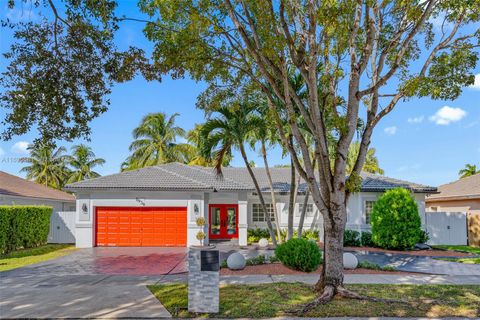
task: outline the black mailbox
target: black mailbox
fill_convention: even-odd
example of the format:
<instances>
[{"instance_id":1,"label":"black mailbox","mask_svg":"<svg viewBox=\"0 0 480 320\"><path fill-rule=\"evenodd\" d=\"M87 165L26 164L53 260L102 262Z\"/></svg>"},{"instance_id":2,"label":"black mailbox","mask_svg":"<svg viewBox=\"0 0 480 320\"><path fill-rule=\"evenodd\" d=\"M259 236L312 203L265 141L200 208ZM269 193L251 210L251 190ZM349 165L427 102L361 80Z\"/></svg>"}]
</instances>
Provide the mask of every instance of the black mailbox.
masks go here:
<instances>
[{"instance_id":1,"label":"black mailbox","mask_svg":"<svg viewBox=\"0 0 480 320\"><path fill-rule=\"evenodd\" d=\"M219 266L220 268L219 261L219 251L217 250L209 250L207 251L201 251L201 271L219 271Z\"/></svg>"}]
</instances>

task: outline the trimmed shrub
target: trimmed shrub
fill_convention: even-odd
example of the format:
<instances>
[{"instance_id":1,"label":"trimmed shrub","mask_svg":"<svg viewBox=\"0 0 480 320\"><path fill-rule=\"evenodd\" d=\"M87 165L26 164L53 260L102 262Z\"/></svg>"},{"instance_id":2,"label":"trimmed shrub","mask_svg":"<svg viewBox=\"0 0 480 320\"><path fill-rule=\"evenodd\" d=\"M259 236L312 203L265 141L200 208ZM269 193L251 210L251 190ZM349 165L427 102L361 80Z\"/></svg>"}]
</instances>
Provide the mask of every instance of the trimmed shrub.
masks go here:
<instances>
[{"instance_id":1,"label":"trimmed shrub","mask_svg":"<svg viewBox=\"0 0 480 320\"><path fill-rule=\"evenodd\" d=\"M344 246L346 246L359 247L361 243L360 240L360 234L358 231L352 230L345 230L344 235Z\"/></svg>"},{"instance_id":2,"label":"trimmed shrub","mask_svg":"<svg viewBox=\"0 0 480 320\"><path fill-rule=\"evenodd\" d=\"M257 242L262 238L270 239L270 235L268 229L254 228L256 229L248 229L247 232L248 239L248 243L253 243Z\"/></svg>"},{"instance_id":3,"label":"trimmed shrub","mask_svg":"<svg viewBox=\"0 0 480 320\"><path fill-rule=\"evenodd\" d=\"M256 243L262 238L268 239L270 242L271 238L268 229L257 228L253 229L247 229L247 240L249 244ZM302 235L302 239L313 239L317 241L319 240L319 229L310 230L312 229L306 229L308 230L303 230ZM281 229L281 237L282 241L285 241L287 233L287 229ZM294 230L294 237L297 237L297 230ZM275 234L276 236L276 229Z\"/></svg>"},{"instance_id":4,"label":"trimmed shrub","mask_svg":"<svg viewBox=\"0 0 480 320\"><path fill-rule=\"evenodd\" d=\"M370 247L374 245L373 241L372 240L372 233L367 231L365 231L361 233L360 242L361 240L361 245L366 247Z\"/></svg>"},{"instance_id":5,"label":"trimmed shrub","mask_svg":"<svg viewBox=\"0 0 480 320\"><path fill-rule=\"evenodd\" d=\"M419 243L420 243L424 244L428 242L430 238L428 231L424 230L421 230L421 234L420 236Z\"/></svg>"},{"instance_id":6,"label":"trimmed shrub","mask_svg":"<svg viewBox=\"0 0 480 320\"><path fill-rule=\"evenodd\" d=\"M310 272L316 270L321 261L321 253L317 245L309 240L294 238L286 242L277 246L275 250L275 256L286 266L293 269L306 272Z\"/></svg>"},{"instance_id":7,"label":"trimmed shrub","mask_svg":"<svg viewBox=\"0 0 480 320\"><path fill-rule=\"evenodd\" d=\"M42 206L0 206L0 253L4 254L19 249L36 247L47 243L50 224L50 218L52 211L52 207Z\"/></svg>"},{"instance_id":8,"label":"trimmed shrub","mask_svg":"<svg viewBox=\"0 0 480 320\"><path fill-rule=\"evenodd\" d=\"M375 203L371 215L372 237L373 243L377 246L388 249L398 249L403 250L412 248L420 240L422 233L420 216L419 216L417 204L409 191L402 188L397 188L385 192Z\"/></svg>"}]
</instances>

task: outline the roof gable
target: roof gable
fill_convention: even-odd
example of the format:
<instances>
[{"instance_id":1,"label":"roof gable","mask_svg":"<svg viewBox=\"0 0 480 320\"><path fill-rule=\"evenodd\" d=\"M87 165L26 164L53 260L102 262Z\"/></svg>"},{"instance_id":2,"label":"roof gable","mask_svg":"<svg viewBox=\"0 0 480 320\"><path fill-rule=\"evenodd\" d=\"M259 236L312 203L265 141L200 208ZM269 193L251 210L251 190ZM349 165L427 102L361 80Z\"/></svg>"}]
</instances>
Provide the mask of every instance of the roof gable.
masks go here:
<instances>
[{"instance_id":1,"label":"roof gable","mask_svg":"<svg viewBox=\"0 0 480 320\"><path fill-rule=\"evenodd\" d=\"M4 172L0 170L0 194L5 195L12 196L25 197L45 199L52 200L71 201L75 201L75 197L68 193L45 186Z\"/></svg>"},{"instance_id":2,"label":"roof gable","mask_svg":"<svg viewBox=\"0 0 480 320\"><path fill-rule=\"evenodd\" d=\"M480 173L468 177L462 178L453 182L438 186L438 194L435 194L428 197L429 200L447 198L454 198L471 197L480 198Z\"/></svg>"}]
</instances>

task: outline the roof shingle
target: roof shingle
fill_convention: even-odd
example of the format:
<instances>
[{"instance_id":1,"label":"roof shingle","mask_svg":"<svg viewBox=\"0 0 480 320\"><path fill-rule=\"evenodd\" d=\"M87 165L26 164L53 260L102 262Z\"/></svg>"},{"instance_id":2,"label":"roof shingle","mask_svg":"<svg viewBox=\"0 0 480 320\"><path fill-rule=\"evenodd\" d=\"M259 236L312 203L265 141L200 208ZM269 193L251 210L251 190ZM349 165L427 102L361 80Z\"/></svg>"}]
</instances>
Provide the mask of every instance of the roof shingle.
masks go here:
<instances>
[{"instance_id":1,"label":"roof shingle","mask_svg":"<svg viewBox=\"0 0 480 320\"><path fill-rule=\"evenodd\" d=\"M427 200L439 200L443 199L466 198L480 198L480 173L467 177L463 178L453 182L446 184L438 186L438 194L434 194L428 197Z\"/></svg>"},{"instance_id":2,"label":"roof shingle","mask_svg":"<svg viewBox=\"0 0 480 320\"><path fill-rule=\"evenodd\" d=\"M223 179L217 176L213 168L209 168L197 166L190 166L178 163L170 163L159 166L149 167L79 182L67 185L66 189L74 191L88 189L120 189L143 190L168 190L177 191L198 190L237 191L241 190L254 191L253 182L246 168L230 167L223 168ZM362 173L363 180L362 185L362 191L380 192L398 187L403 187L415 192L422 193L435 192L436 188L377 175ZM270 168L275 192L290 192L290 168ZM252 168L262 190L266 193L270 190L265 168ZM305 192L307 187L306 183L301 179L298 192Z\"/></svg>"}]
</instances>

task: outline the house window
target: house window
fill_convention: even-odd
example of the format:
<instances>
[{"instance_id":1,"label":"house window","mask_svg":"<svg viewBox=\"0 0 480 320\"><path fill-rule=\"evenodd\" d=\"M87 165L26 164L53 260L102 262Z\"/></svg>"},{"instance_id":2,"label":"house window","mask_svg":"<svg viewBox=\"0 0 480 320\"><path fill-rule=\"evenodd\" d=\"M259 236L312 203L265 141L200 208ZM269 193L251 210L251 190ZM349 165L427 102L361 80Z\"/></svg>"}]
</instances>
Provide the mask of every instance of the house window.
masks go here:
<instances>
[{"instance_id":1,"label":"house window","mask_svg":"<svg viewBox=\"0 0 480 320\"><path fill-rule=\"evenodd\" d=\"M365 202L365 207L364 205L365 211L364 209L365 215L365 220L366 224L370 224L370 221L371 213L373 209L374 205L376 201L368 200L366 201Z\"/></svg>"},{"instance_id":2,"label":"house window","mask_svg":"<svg viewBox=\"0 0 480 320\"><path fill-rule=\"evenodd\" d=\"M259 203L254 203L252 206L252 218L253 222L265 222L266 218L261 204ZM270 214L271 220L272 221L276 220L274 218L273 204L269 203L266 204L266 205L268 213Z\"/></svg>"},{"instance_id":3,"label":"house window","mask_svg":"<svg viewBox=\"0 0 480 320\"><path fill-rule=\"evenodd\" d=\"M314 207L312 203L308 203L307 206L305 216L308 217L313 217L314 215ZM299 204L299 208L297 214L298 217L300 217L303 210L303 204Z\"/></svg>"}]
</instances>

